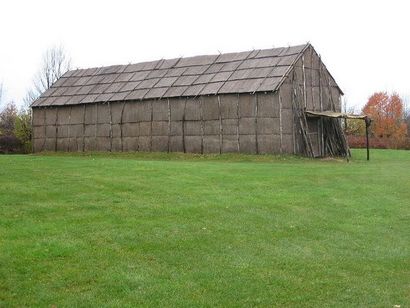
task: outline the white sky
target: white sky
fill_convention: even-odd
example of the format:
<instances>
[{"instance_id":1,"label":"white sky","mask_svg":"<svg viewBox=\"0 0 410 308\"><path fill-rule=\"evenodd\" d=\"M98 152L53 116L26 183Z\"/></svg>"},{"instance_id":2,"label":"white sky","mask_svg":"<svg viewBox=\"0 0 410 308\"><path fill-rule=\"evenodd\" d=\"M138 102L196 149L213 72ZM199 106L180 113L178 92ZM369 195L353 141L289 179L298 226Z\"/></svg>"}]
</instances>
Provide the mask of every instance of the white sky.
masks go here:
<instances>
[{"instance_id":1,"label":"white sky","mask_svg":"<svg viewBox=\"0 0 410 308\"><path fill-rule=\"evenodd\" d=\"M409 32L410 3L404 0L376 1L347 0L343 1L300 0L284 1L226 1L222 0L190 1L161 1L149 0L133 1L39 0L33 1L11 0L0 0L0 79L6 91L6 99L20 101L31 84L33 76L39 67L43 51L55 45L63 45L71 57L74 68L91 67L194 55L296 45L311 42L344 92L349 106L362 107L373 92L382 90L396 91L410 102L410 45Z\"/></svg>"}]
</instances>

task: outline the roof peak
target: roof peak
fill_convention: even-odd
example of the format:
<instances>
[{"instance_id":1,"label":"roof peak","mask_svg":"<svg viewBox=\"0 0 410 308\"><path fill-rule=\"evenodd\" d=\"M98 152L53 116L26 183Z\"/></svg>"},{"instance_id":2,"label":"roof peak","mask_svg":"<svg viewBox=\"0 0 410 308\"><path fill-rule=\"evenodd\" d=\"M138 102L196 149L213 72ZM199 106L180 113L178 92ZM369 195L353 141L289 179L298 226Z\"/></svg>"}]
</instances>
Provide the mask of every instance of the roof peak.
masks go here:
<instances>
[{"instance_id":1,"label":"roof peak","mask_svg":"<svg viewBox=\"0 0 410 308\"><path fill-rule=\"evenodd\" d=\"M257 52L266 53L270 51L278 50L282 50L292 48L292 50L301 50L293 53L295 54L300 53L300 51L311 45L309 42L304 44L268 48L247 50L243 51L236 51L219 53L205 54L196 55L188 56L184 56L173 58L164 58L153 60L148 60L139 62L135 62L126 64L118 64L106 65L94 67L75 68L68 71L66 73L74 71L91 70L99 70L99 69L121 67L135 65L148 64L146 65L157 63L163 61L163 62L168 61L177 61L183 59L188 59L204 57L221 56L226 56L231 55L248 53Z\"/></svg>"}]
</instances>

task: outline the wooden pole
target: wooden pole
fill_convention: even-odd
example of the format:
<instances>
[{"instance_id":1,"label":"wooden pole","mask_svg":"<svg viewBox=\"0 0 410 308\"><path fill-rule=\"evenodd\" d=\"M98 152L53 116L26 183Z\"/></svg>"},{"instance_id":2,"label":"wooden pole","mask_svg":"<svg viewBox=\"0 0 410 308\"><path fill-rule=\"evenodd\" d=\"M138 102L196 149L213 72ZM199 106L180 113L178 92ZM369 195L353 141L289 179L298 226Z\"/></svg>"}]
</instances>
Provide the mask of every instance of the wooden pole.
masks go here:
<instances>
[{"instance_id":1,"label":"wooden pole","mask_svg":"<svg viewBox=\"0 0 410 308\"><path fill-rule=\"evenodd\" d=\"M201 97L198 98L199 101L200 109L201 133L201 154L205 153L204 152L204 127L203 110L203 101Z\"/></svg>"},{"instance_id":2,"label":"wooden pole","mask_svg":"<svg viewBox=\"0 0 410 308\"><path fill-rule=\"evenodd\" d=\"M152 130L153 124L153 100L151 100L150 107L151 107L150 109L151 113L150 122L150 147L149 151L152 152L152 146L153 134Z\"/></svg>"},{"instance_id":3,"label":"wooden pole","mask_svg":"<svg viewBox=\"0 0 410 308\"><path fill-rule=\"evenodd\" d=\"M68 122L68 151L69 153L71 149L70 145L71 141L71 116L72 110L72 106L71 104L70 109Z\"/></svg>"},{"instance_id":4,"label":"wooden pole","mask_svg":"<svg viewBox=\"0 0 410 308\"><path fill-rule=\"evenodd\" d=\"M98 149L98 137L97 139L98 135L98 103L95 103L95 116L96 114L95 119L95 148L92 150L97 151Z\"/></svg>"},{"instance_id":5,"label":"wooden pole","mask_svg":"<svg viewBox=\"0 0 410 308\"><path fill-rule=\"evenodd\" d=\"M294 87L294 71L293 74L291 76L292 88L291 92L292 100L292 113L293 117L292 130L293 153L294 154L295 154L300 151L299 147L299 143L296 138L296 126L298 119L295 100ZM281 90L279 89L278 93L280 93ZM281 114L281 109L280 112Z\"/></svg>"},{"instance_id":6,"label":"wooden pole","mask_svg":"<svg viewBox=\"0 0 410 308\"><path fill-rule=\"evenodd\" d=\"M83 128L82 145L82 152L86 151L85 150L85 132L86 126L85 122L86 118L86 104L83 104Z\"/></svg>"},{"instance_id":7,"label":"wooden pole","mask_svg":"<svg viewBox=\"0 0 410 308\"><path fill-rule=\"evenodd\" d=\"M318 57L319 63L318 61L319 67L319 99L320 111L323 111L323 103L321 82L321 58L319 55ZM321 137L320 135L322 146L322 156L326 156L326 149L324 135L324 122L322 116L320 119Z\"/></svg>"},{"instance_id":8,"label":"wooden pole","mask_svg":"<svg viewBox=\"0 0 410 308\"><path fill-rule=\"evenodd\" d=\"M303 89L300 85L296 84L295 83L295 78L293 78L293 93L294 97L293 102L294 106L293 106L299 121L299 129L303 140L305 153L307 157L314 157L314 155L313 150L308 131L308 126L306 117L303 106L300 105L303 103ZM301 92L302 98L297 94ZM298 87L296 90L296 86Z\"/></svg>"},{"instance_id":9,"label":"wooden pole","mask_svg":"<svg viewBox=\"0 0 410 308\"><path fill-rule=\"evenodd\" d=\"M184 105L182 121L182 138L183 152L186 153L185 138L185 117L186 107L186 103L187 99L185 97L184 101Z\"/></svg>"},{"instance_id":10,"label":"wooden pole","mask_svg":"<svg viewBox=\"0 0 410 308\"><path fill-rule=\"evenodd\" d=\"M295 144L297 143L296 136L296 128L297 118L296 114L297 114L295 106L295 98L293 89L294 85L294 72L291 76L292 88L291 93L292 99L292 122L293 120L292 127L292 134L293 150L293 154L296 154L298 151L299 153L299 145ZM281 90L279 89L278 93L280 93ZM281 109L280 112L281 114Z\"/></svg>"},{"instance_id":11,"label":"wooden pole","mask_svg":"<svg viewBox=\"0 0 410 308\"><path fill-rule=\"evenodd\" d=\"M258 95L256 92L255 97L255 140L256 150L256 154L259 154L258 137Z\"/></svg>"},{"instance_id":12,"label":"wooden pole","mask_svg":"<svg viewBox=\"0 0 410 308\"><path fill-rule=\"evenodd\" d=\"M222 136L222 123L221 110L221 106L220 97L221 96L217 95L218 104L219 122L219 142L220 146L219 149L219 154L223 153L222 152L223 137Z\"/></svg>"},{"instance_id":13,"label":"wooden pole","mask_svg":"<svg viewBox=\"0 0 410 308\"><path fill-rule=\"evenodd\" d=\"M311 48L310 50L310 82L311 80L310 84L312 96L312 104L313 110L316 110L316 105L314 95L314 91L313 74L313 51Z\"/></svg>"},{"instance_id":14,"label":"wooden pole","mask_svg":"<svg viewBox=\"0 0 410 308\"><path fill-rule=\"evenodd\" d=\"M367 116L365 119L366 135L366 141L367 157L367 161L369 161L369 134L368 129L370 125L371 122L369 118Z\"/></svg>"},{"instance_id":15,"label":"wooden pole","mask_svg":"<svg viewBox=\"0 0 410 308\"><path fill-rule=\"evenodd\" d=\"M306 81L306 74L304 60L304 56L303 54L301 61L302 59L302 63L303 81L303 95L304 107L306 111L307 105L307 98Z\"/></svg>"},{"instance_id":16,"label":"wooden pole","mask_svg":"<svg viewBox=\"0 0 410 308\"><path fill-rule=\"evenodd\" d=\"M110 116L110 127L109 131L110 139L110 152L112 152L112 148L113 134L113 129L112 124L113 126L112 119L113 121L112 112L112 107L109 101L108 100L108 105Z\"/></svg>"},{"instance_id":17,"label":"wooden pole","mask_svg":"<svg viewBox=\"0 0 410 308\"><path fill-rule=\"evenodd\" d=\"M126 102L124 101L122 106L120 120L120 133L121 147L121 151L124 152L123 139L123 116Z\"/></svg>"},{"instance_id":18,"label":"wooden pole","mask_svg":"<svg viewBox=\"0 0 410 308\"><path fill-rule=\"evenodd\" d=\"M45 145L46 147L47 133L47 109L48 108L44 107L44 140L42 144L42 146L40 151L44 151ZM34 144L33 145L34 147Z\"/></svg>"},{"instance_id":19,"label":"wooden pole","mask_svg":"<svg viewBox=\"0 0 410 308\"><path fill-rule=\"evenodd\" d=\"M240 152L240 143L239 126L240 121L239 118L239 94L237 94L236 108L237 124L236 130L237 138L237 150L239 154Z\"/></svg>"},{"instance_id":20,"label":"wooden pole","mask_svg":"<svg viewBox=\"0 0 410 308\"><path fill-rule=\"evenodd\" d=\"M58 136L58 115L59 109L57 106L56 110L56 114L55 127L55 152L57 152L57 148Z\"/></svg>"},{"instance_id":21,"label":"wooden pole","mask_svg":"<svg viewBox=\"0 0 410 308\"><path fill-rule=\"evenodd\" d=\"M321 72L322 68L321 63L321 59L319 55L319 99L320 107L320 111L323 111L323 100L322 87Z\"/></svg>"},{"instance_id":22,"label":"wooden pole","mask_svg":"<svg viewBox=\"0 0 410 308\"><path fill-rule=\"evenodd\" d=\"M168 125L168 143L167 148L168 154L170 151L170 146L171 130L171 117L170 102L168 97L167 99L167 109Z\"/></svg>"},{"instance_id":23,"label":"wooden pole","mask_svg":"<svg viewBox=\"0 0 410 308\"><path fill-rule=\"evenodd\" d=\"M283 154L283 136L282 119L282 98L279 90L277 93L278 93L279 107L279 125L280 143L280 150L279 148L280 154ZM294 142L294 135L293 138L293 144ZM295 153L295 150L294 151Z\"/></svg>"}]
</instances>

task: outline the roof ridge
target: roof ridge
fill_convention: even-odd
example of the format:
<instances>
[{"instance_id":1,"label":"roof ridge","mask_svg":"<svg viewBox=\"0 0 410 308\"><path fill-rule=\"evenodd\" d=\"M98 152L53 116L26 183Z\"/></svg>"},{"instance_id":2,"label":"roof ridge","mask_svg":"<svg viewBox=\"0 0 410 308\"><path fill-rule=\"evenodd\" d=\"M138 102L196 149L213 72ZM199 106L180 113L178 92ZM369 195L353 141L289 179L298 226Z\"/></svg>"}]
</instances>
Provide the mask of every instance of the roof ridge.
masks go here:
<instances>
[{"instance_id":1,"label":"roof ridge","mask_svg":"<svg viewBox=\"0 0 410 308\"><path fill-rule=\"evenodd\" d=\"M308 44L264 49L256 49L240 52L221 53L214 55L204 55L155 60L123 65L112 65L104 67L71 70L53 84L51 89L44 92L38 101L34 102L33 106L69 105L112 101L158 99L173 97L194 97L202 95L237 93L274 92L281 86L287 76L306 49L312 45ZM129 75L136 75L129 79Z\"/></svg>"},{"instance_id":2,"label":"roof ridge","mask_svg":"<svg viewBox=\"0 0 410 308\"><path fill-rule=\"evenodd\" d=\"M65 73L76 71L94 69L98 69L110 67L115 66L126 66L140 64L153 62L160 61L164 61L176 59L179 61L182 59L194 58L198 57L207 56L216 56L218 57L222 55L233 54L237 53L248 52L252 53L256 50L261 51L268 50L272 50L286 48L294 48L307 45L311 43L305 43L307 44L293 45L286 46L260 49L256 49L239 51L225 52L216 54L203 54L184 57L164 58L152 60L143 61L125 64L114 64L99 66L88 67L82 68L77 68L69 70ZM266 57L262 57L260 58L265 58L269 56L264 56ZM296 53L294 54L299 54L300 52ZM108 74L110 73L105 73ZM84 76L79 76L82 77Z\"/></svg>"}]
</instances>

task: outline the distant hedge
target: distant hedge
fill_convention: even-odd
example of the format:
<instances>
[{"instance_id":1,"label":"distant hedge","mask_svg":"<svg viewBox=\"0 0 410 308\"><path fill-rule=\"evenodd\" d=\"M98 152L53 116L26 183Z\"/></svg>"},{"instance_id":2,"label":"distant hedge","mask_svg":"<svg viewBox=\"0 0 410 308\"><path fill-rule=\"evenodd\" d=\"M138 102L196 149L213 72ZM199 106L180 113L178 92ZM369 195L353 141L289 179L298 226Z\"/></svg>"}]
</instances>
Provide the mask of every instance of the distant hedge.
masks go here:
<instances>
[{"instance_id":1,"label":"distant hedge","mask_svg":"<svg viewBox=\"0 0 410 308\"><path fill-rule=\"evenodd\" d=\"M369 140L369 145L371 148L386 149L405 149L410 150L410 137L407 137L402 143L398 144L394 143L393 141L388 138L384 138L370 137ZM365 148L366 146L366 137L364 136L352 135L347 135L347 140L350 148Z\"/></svg>"}]
</instances>

